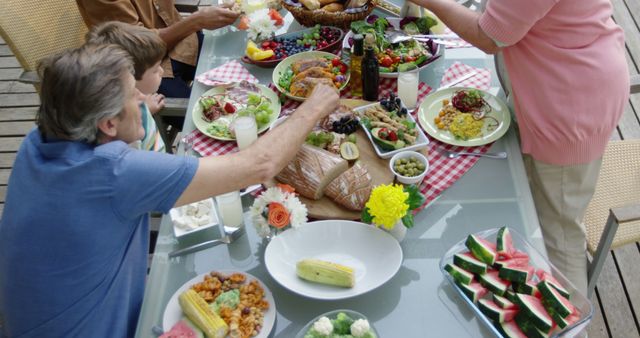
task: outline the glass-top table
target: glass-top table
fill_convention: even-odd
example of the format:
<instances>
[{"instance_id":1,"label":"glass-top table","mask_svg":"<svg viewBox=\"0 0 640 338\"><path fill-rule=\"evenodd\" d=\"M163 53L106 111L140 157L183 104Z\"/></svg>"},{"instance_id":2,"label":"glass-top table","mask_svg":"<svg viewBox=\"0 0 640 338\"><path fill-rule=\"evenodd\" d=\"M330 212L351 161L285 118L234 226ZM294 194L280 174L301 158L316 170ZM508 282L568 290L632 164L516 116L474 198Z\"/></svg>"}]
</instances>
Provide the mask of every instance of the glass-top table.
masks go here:
<instances>
[{"instance_id":1,"label":"glass-top table","mask_svg":"<svg viewBox=\"0 0 640 338\"><path fill-rule=\"evenodd\" d=\"M200 274L215 270L235 270L248 272L261 280L274 294L277 316L272 337L293 337L306 323L322 313L337 309L350 309L365 314L383 337L488 337L493 336L476 317L443 276L438 267L439 260L450 247L472 232L507 225L524 235L540 252L545 252L515 132L513 125L508 133L491 147L491 151L507 151L507 160L481 159L460 179L441 194L440 198L416 215L414 228L408 230L406 238L401 242L404 258L401 268L393 278L379 288L354 298L336 301L319 301L297 295L280 286L269 274L264 265L263 256L266 244L257 235L246 212L245 217L246 234L230 245L221 245L170 260L167 252L219 236L217 227L178 241L174 236L170 219L165 216L162 221L155 249L155 254L147 282L143 306L139 319L136 337L153 337L152 326L162 326L162 317L168 301L175 291L187 281ZM207 32L197 69L197 74L243 56L247 33L224 29L228 32ZM499 85L491 57L474 48L446 49L445 57L421 72L420 79L436 89L444 70L456 60L472 66L486 68L492 71L492 93L499 94ZM193 87L183 131L187 133L194 129L189 113L207 87L196 82ZM244 65L264 85L270 83L272 69ZM300 30L300 26L288 17L288 31ZM251 201L244 199L245 212Z\"/></svg>"}]
</instances>

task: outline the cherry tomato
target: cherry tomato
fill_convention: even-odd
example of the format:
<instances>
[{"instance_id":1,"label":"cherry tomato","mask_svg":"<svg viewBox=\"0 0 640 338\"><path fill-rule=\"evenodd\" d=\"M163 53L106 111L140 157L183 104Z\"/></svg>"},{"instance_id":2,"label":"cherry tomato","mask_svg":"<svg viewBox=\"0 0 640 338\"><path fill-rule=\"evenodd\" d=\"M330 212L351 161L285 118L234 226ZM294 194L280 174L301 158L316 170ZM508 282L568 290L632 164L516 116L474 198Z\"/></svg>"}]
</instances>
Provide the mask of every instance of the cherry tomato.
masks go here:
<instances>
[{"instance_id":1,"label":"cherry tomato","mask_svg":"<svg viewBox=\"0 0 640 338\"><path fill-rule=\"evenodd\" d=\"M337 57L333 59L332 60L332 66L336 67L340 65L341 63L340 59Z\"/></svg>"},{"instance_id":2,"label":"cherry tomato","mask_svg":"<svg viewBox=\"0 0 640 338\"><path fill-rule=\"evenodd\" d=\"M396 57L392 57L393 63L396 64L394 63L399 63L401 62L401 58L398 56L394 56Z\"/></svg>"},{"instance_id":3,"label":"cherry tomato","mask_svg":"<svg viewBox=\"0 0 640 338\"><path fill-rule=\"evenodd\" d=\"M416 60L416 58L412 56L405 56L405 62L411 62Z\"/></svg>"},{"instance_id":4,"label":"cherry tomato","mask_svg":"<svg viewBox=\"0 0 640 338\"><path fill-rule=\"evenodd\" d=\"M389 56L385 56L380 62L380 64L384 67L388 67L392 65L393 64L393 60Z\"/></svg>"},{"instance_id":5,"label":"cherry tomato","mask_svg":"<svg viewBox=\"0 0 640 338\"><path fill-rule=\"evenodd\" d=\"M347 70L347 66L346 65L341 63L339 67L340 67L340 73L345 74L346 74Z\"/></svg>"}]
</instances>

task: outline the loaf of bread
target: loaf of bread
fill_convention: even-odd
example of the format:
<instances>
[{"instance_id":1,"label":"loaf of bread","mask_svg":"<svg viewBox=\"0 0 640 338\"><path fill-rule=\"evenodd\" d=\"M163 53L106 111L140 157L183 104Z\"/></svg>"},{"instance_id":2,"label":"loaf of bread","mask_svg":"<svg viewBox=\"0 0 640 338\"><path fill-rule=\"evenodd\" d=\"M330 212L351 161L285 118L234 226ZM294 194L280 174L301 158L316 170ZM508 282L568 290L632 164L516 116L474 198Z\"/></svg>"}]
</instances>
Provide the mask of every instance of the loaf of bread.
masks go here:
<instances>
[{"instance_id":1,"label":"loaf of bread","mask_svg":"<svg viewBox=\"0 0 640 338\"><path fill-rule=\"evenodd\" d=\"M372 179L367 169L357 162L354 166L340 175L326 187L325 194L335 202L349 209L359 211L363 209L370 196L372 188Z\"/></svg>"},{"instance_id":2,"label":"loaf of bread","mask_svg":"<svg viewBox=\"0 0 640 338\"><path fill-rule=\"evenodd\" d=\"M349 9L354 8L359 8L367 4L369 0L347 0L345 7Z\"/></svg>"},{"instance_id":3,"label":"loaf of bread","mask_svg":"<svg viewBox=\"0 0 640 338\"><path fill-rule=\"evenodd\" d=\"M296 192L305 197L316 200L322 197L326 186L337 177L348 169L348 163L339 156L319 148L304 143L294 159L275 177L278 181L288 184L295 188Z\"/></svg>"},{"instance_id":4,"label":"loaf of bread","mask_svg":"<svg viewBox=\"0 0 640 338\"><path fill-rule=\"evenodd\" d=\"M320 8L321 6L319 1L317 0L300 0L300 3L309 10L315 10Z\"/></svg>"},{"instance_id":5,"label":"loaf of bread","mask_svg":"<svg viewBox=\"0 0 640 338\"><path fill-rule=\"evenodd\" d=\"M323 7L329 4L341 2L341 0L318 0L320 4L321 7Z\"/></svg>"},{"instance_id":6,"label":"loaf of bread","mask_svg":"<svg viewBox=\"0 0 640 338\"><path fill-rule=\"evenodd\" d=\"M322 10L329 12L340 12L344 10L344 6L342 4L338 3L332 3L321 7L321 11Z\"/></svg>"}]
</instances>

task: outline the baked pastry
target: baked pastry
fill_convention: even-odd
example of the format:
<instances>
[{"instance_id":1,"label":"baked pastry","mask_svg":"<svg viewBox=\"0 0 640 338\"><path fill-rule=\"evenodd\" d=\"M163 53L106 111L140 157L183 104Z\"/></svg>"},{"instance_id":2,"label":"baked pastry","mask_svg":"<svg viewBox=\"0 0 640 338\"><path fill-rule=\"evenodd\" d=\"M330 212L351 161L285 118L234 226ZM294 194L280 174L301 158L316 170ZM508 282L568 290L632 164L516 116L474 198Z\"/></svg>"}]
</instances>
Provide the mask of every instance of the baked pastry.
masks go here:
<instances>
[{"instance_id":1,"label":"baked pastry","mask_svg":"<svg viewBox=\"0 0 640 338\"><path fill-rule=\"evenodd\" d=\"M317 0L300 0L299 2L305 7L310 10L315 10L320 8L321 6L319 1Z\"/></svg>"},{"instance_id":2,"label":"baked pastry","mask_svg":"<svg viewBox=\"0 0 640 338\"><path fill-rule=\"evenodd\" d=\"M346 8L350 9L353 8L357 8L361 7L365 5L370 1L368 0L347 0L345 7Z\"/></svg>"},{"instance_id":3,"label":"baked pastry","mask_svg":"<svg viewBox=\"0 0 640 338\"><path fill-rule=\"evenodd\" d=\"M295 188L296 192L305 197L316 200L322 197L326 186L337 177L348 169L348 165L346 161L339 156L319 148L304 143L294 159L275 177L278 181L288 184Z\"/></svg>"},{"instance_id":4,"label":"baked pastry","mask_svg":"<svg viewBox=\"0 0 640 338\"><path fill-rule=\"evenodd\" d=\"M363 209L370 196L372 188L372 179L367 169L359 163L357 163L339 176L328 185L325 190L325 194L335 202L349 209L359 211Z\"/></svg>"},{"instance_id":5,"label":"baked pastry","mask_svg":"<svg viewBox=\"0 0 640 338\"><path fill-rule=\"evenodd\" d=\"M320 4L321 7L323 7L329 4L341 2L341 0L318 0Z\"/></svg>"},{"instance_id":6,"label":"baked pastry","mask_svg":"<svg viewBox=\"0 0 640 338\"><path fill-rule=\"evenodd\" d=\"M344 6L342 4L338 3L332 3L321 7L321 10L323 10L327 12L340 12L344 10Z\"/></svg>"}]
</instances>

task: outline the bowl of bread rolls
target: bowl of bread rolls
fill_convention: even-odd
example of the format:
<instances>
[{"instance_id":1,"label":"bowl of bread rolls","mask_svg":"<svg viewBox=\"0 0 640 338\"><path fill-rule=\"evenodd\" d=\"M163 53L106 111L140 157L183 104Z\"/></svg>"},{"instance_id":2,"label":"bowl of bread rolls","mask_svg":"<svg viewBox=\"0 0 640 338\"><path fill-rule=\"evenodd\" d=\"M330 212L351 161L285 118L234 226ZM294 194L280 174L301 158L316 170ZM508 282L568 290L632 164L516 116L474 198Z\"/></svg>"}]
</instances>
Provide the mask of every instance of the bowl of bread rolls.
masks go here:
<instances>
[{"instance_id":1,"label":"bowl of bread rolls","mask_svg":"<svg viewBox=\"0 0 640 338\"><path fill-rule=\"evenodd\" d=\"M376 0L281 0L282 6L292 13L293 17L301 24L309 27L317 24L334 26L347 29L352 21L362 20L371 13L376 4Z\"/></svg>"}]
</instances>

